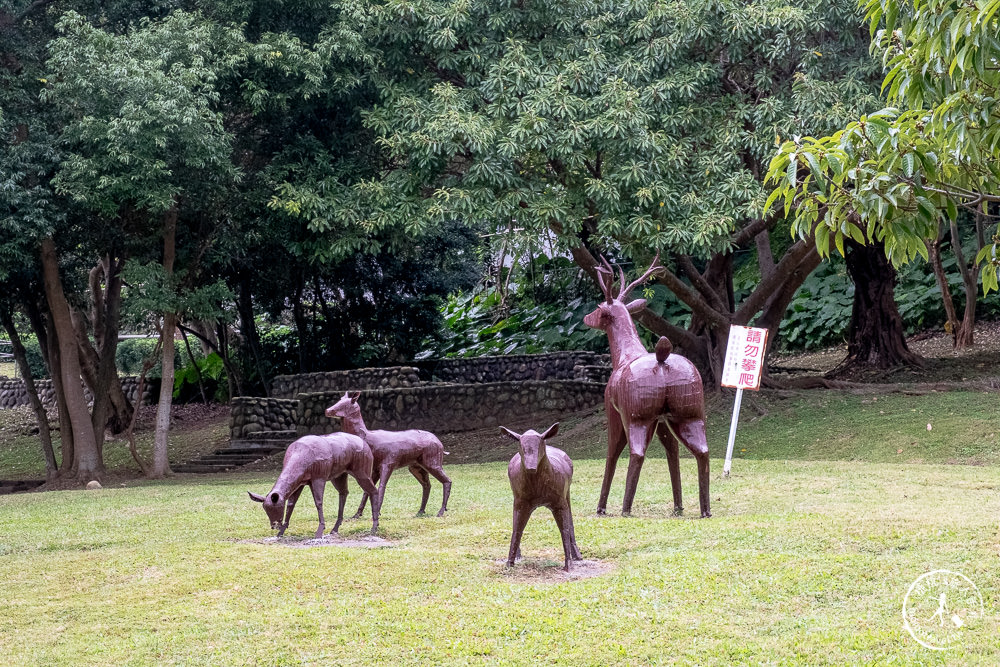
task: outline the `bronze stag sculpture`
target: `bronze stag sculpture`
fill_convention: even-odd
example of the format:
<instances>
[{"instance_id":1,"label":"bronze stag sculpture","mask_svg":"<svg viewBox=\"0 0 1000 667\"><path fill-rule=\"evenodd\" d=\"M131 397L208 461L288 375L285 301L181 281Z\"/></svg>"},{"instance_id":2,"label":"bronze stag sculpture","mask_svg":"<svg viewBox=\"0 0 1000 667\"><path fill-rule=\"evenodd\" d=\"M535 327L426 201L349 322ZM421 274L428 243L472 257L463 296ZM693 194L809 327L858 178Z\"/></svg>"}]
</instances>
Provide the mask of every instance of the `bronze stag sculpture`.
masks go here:
<instances>
[{"instance_id":1,"label":"bronze stag sculpture","mask_svg":"<svg viewBox=\"0 0 1000 667\"><path fill-rule=\"evenodd\" d=\"M304 487L308 484L312 492L319 516L319 525L314 538L322 537L325 525L322 501L326 482L331 480L339 495L338 518L330 534L337 533L343 519L343 511L348 493L347 474L353 476L365 491L374 495L377 491L371 478L372 456L370 449L359 437L344 432L326 435L313 435L305 436L291 443L286 450L280 475L269 493L264 496L248 492L251 499L262 504L272 529L278 529L278 537L282 536L286 530L295 505ZM373 502L373 516L372 535L377 532L381 500L380 496Z\"/></svg>"},{"instance_id":2,"label":"bronze stag sculpture","mask_svg":"<svg viewBox=\"0 0 1000 667\"><path fill-rule=\"evenodd\" d=\"M626 517L630 514L638 480L646 452L655 430L666 451L676 514L683 512L680 480L678 440L696 457L698 471L700 509L702 518L711 516L709 488L709 453L706 436L702 378L694 365L683 356L671 353L672 345L665 336L657 341L655 353L648 353L640 340L631 315L645 307L645 298L623 303L631 291L659 269L657 256L650 267L640 278L626 286L624 273L619 266L619 289L617 295L612 294L614 273L607 261L602 258L603 266L598 268L597 279L606 300L584 318L585 325L604 331L608 336L613 369L605 391L605 403L608 425L608 452L597 512L604 515L617 460L627 444L631 450L622 511Z\"/></svg>"},{"instance_id":3,"label":"bronze stag sculpture","mask_svg":"<svg viewBox=\"0 0 1000 667\"><path fill-rule=\"evenodd\" d=\"M557 433L559 424L557 423L541 434L530 429L521 435L501 426L501 430L510 437L519 441L519 450L509 462L508 474L514 498L513 513L513 527L507 565L513 566L516 558L520 557L520 543L524 529L531 514L537 507L544 506L551 510L561 535L565 561L564 570L569 572L572 560L583 560L576 543L570 502L570 485L572 480L573 466L570 457L562 450L546 445L545 441Z\"/></svg>"},{"instance_id":4,"label":"bronze stag sculpture","mask_svg":"<svg viewBox=\"0 0 1000 667\"><path fill-rule=\"evenodd\" d=\"M422 498L418 516L424 514L430 491L429 474L443 484L443 501L437 516L442 517L446 511L452 483L442 468L443 457L446 453L440 440L434 434L421 430L388 431L382 430L368 430L361 414L361 409L357 402L361 392L347 393L325 411L326 417L337 417L341 419L342 429L346 432L360 437L370 447L373 457L373 481L379 484L377 495L379 508L382 504L387 483L393 470L406 467L422 486ZM359 518L371 493L366 488L355 518Z\"/></svg>"}]
</instances>

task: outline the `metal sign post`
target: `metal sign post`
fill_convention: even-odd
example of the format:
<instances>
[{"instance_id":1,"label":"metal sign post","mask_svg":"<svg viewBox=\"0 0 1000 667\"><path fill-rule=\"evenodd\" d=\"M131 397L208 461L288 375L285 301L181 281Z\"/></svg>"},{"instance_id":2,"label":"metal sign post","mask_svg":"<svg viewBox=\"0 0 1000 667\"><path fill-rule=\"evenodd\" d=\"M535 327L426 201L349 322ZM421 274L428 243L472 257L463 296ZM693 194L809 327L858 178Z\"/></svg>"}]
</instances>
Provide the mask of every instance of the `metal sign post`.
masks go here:
<instances>
[{"instance_id":1,"label":"metal sign post","mask_svg":"<svg viewBox=\"0 0 1000 667\"><path fill-rule=\"evenodd\" d=\"M744 389L758 390L763 366L764 353L766 349L767 329L745 327L733 325L730 330L721 386L737 388L724 466L724 476L729 477L739 413Z\"/></svg>"}]
</instances>

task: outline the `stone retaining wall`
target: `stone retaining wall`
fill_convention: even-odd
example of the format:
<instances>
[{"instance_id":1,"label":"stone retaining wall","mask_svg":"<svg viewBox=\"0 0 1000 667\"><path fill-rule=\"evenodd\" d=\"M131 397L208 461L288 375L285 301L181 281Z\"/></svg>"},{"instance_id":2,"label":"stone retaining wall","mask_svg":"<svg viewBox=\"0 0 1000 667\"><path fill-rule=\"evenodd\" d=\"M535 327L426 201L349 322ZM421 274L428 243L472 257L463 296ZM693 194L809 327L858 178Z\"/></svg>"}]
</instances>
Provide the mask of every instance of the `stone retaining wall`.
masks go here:
<instances>
[{"instance_id":1,"label":"stone retaining wall","mask_svg":"<svg viewBox=\"0 0 1000 667\"><path fill-rule=\"evenodd\" d=\"M470 430L523 420L526 415L558 415L603 405L604 384L565 380L528 381L459 385L429 385L406 388L362 391L359 400L367 427L391 430L415 428L438 432L449 432ZM314 393L298 395L297 431L299 435L328 433L339 430L339 420L325 417L324 410L339 398L339 394Z\"/></svg>"},{"instance_id":2,"label":"stone retaining wall","mask_svg":"<svg viewBox=\"0 0 1000 667\"><path fill-rule=\"evenodd\" d=\"M420 371L423 380L461 384L537 380L573 380L576 376L574 368L580 365L600 365L608 356L585 351L570 351L545 354L500 356L453 359L440 359L412 362Z\"/></svg>"},{"instance_id":3,"label":"stone retaining wall","mask_svg":"<svg viewBox=\"0 0 1000 667\"><path fill-rule=\"evenodd\" d=\"M338 391L407 387L416 386L422 384L418 369L413 367L389 367L385 368L367 368L354 370L277 376L271 381L271 397L289 399L299 394Z\"/></svg>"},{"instance_id":4,"label":"stone retaining wall","mask_svg":"<svg viewBox=\"0 0 1000 667\"><path fill-rule=\"evenodd\" d=\"M27 390L22 380L1 380L0 385L0 409L6 409L30 404ZM56 408L56 402L54 390L51 379L35 380L35 385L43 404L47 408ZM121 378L122 388L129 400L135 403L138 386L138 378L132 377ZM147 381L144 390L143 403L148 404L153 396L151 382ZM85 386L84 390L88 403L92 402L92 396Z\"/></svg>"},{"instance_id":5,"label":"stone retaining wall","mask_svg":"<svg viewBox=\"0 0 1000 667\"><path fill-rule=\"evenodd\" d=\"M266 431L297 431L298 400L292 399L283 399L252 397L236 397L231 400L230 432L233 439L247 438L250 434Z\"/></svg>"}]
</instances>

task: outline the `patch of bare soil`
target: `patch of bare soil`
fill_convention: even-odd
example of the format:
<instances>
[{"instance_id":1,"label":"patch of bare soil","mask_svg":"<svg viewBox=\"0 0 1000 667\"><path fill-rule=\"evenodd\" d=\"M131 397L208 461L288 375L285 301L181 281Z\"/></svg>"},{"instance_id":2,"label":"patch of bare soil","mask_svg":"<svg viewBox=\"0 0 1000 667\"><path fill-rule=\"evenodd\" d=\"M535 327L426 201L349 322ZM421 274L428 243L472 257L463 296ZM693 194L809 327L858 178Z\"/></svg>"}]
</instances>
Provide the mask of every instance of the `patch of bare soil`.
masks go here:
<instances>
[{"instance_id":1,"label":"patch of bare soil","mask_svg":"<svg viewBox=\"0 0 1000 667\"><path fill-rule=\"evenodd\" d=\"M508 567L505 559L493 562L492 571L505 580L513 583L536 584L559 583L587 579L607 574L614 570L613 564L595 560L589 560L573 561L570 572L563 571L563 563L551 560L526 558L516 561L514 567Z\"/></svg>"},{"instance_id":2,"label":"patch of bare soil","mask_svg":"<svg viewBox=\"0 0 1000 667\"><path fill-rule=\"evenodd\" d=\"M982 381L1000 375L1000 322L977 322L974 346L960 350L954 349L952 336L942 330L923 332L907 339L909 349L922 357L925 362L923 367L904 367L886 370L874 369L856 369L844 374L839 374L837 379L861 383L921 383ZM846 345L817 351L779 356L772 361L771 372L777 379L825 375L837 367L846 356Z\"/></svg>"},{"instance_id":3,"label":"patch of bare soil","mask_svg":"<svg viewBox=\"0 0 1000 667\"><path fill-rule=\"evenodd\" d=\"M256 540L241 540L241 543L271 544L295 548L337 547L348 548L386 548L396 546L393 542L377 536L367 535L357 538L344 538L338 535L325 535L320 538L290 537L284 536L280 538L276 537L269 537Z\"/></svg>"}]
</instances>

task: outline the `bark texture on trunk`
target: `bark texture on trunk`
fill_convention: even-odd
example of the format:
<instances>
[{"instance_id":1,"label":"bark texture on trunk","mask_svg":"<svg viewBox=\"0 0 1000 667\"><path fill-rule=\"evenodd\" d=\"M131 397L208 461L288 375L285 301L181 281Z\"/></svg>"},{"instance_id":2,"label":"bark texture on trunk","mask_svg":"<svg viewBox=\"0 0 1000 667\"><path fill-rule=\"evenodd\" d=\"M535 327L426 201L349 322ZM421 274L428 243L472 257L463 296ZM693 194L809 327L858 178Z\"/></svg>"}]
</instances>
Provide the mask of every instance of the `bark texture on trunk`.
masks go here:
<instances>
[{"instance_id":1,"label":"bark texture on trunk","mask_svg":"<svg viewBox=\"0 0 1000 667\"><path fill-rule=\"evenodd\" d=\"M46 479L52 479L57 473L58 469L51 439L51 433L46 411L38 394L25 349L14 324L12 313L6 310L0 310L0 321L6 331L12 345L14 357L22 376L31 406L35 415L39 431L39 438L46 465Z\"/></svg>"},{"instance_id":2,"label":"bark texture on trunk","mask_svg":"<svg viewBox=\"0 0 1000 667\"><path fill-rule=\"evenodd\" d=\"M846 264L848 273L855 285L855 294L849 336L847 357L836 370L838 374L850 369L864 366L885 369L906 365L922 366L922 359L909 350L905 339L903 323L895 302L894 291L896 272L886 257L883 244L875 242L864 246L850 239L847 243Z\"/></svg>"},{"instance_id":3,"label":"bark texture on trunk","mask_svg":"<svg viewBox=\"0 0 1000 667\"><path fill-rule=\"evenodd\" d=\"M59 273L58 260L54 242L51 237L42 240L41 249L41 258L44 286L58 347L61 384L73 437L73 464L69 472L81 481L99 479L105 470L101 454L91 421L81 379L81 368L75 331L69 306L64 293Z\"/></svg>"},{"instance_id":4,"label":"bark texture on trunk","mask_svg":"<svg viewBox=\"0 0 1000 667\"><path fill-rule=\"evenodd\" d=\"M175 350L174 337L176 329L176 316L173 312L164 313L161 334L162 345L161 368L161 384L156 416L152 466L150 466L149 477L161 478L171 474L168 455L168 439L174 379L174 360ZM176 203L164 215L164 241L163 266L165 278L170 281L173 276L173 271L176 249L176 232L178 211Z\"/></svg>"}]
</instances>

